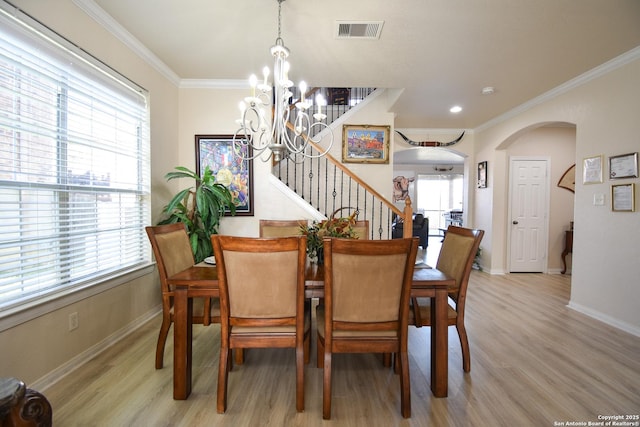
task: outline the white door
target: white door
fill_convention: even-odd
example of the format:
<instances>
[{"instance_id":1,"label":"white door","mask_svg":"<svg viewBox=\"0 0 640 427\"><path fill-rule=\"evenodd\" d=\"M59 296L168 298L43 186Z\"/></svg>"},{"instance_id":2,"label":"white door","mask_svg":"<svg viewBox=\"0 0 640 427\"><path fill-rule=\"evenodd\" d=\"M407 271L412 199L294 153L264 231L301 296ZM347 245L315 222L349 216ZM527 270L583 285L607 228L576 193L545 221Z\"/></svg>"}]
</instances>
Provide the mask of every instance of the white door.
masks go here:
<instances>
[{"instance_id":1,"label":"white door","mask_svg":"<svg viewBox=\"0 0 640 427\"><path fill-rule=\"evenodd\" d=\"M544 272L546 268L548 205L548 160L512 159L510 163L510 257L510 272Z\"/></svg>"}]
</instances>

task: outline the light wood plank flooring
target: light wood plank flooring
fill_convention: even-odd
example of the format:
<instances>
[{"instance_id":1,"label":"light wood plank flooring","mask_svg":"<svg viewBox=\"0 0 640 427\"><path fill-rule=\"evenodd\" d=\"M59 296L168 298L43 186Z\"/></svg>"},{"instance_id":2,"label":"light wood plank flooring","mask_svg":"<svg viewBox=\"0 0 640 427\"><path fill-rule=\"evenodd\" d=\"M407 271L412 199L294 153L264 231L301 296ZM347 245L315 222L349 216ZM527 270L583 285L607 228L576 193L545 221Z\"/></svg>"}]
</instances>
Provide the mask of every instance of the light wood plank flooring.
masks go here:
<instances>
[{"instance_id":1,"label":"light wood plank flooring","mask_svg":"<svg viewBox=\"0 0 640 427\"><path fill-rule=\"evenodd\" d=\"M215 410L219 325L194 327L194 379L192 395L185 401L173 401L172 396L172 334L165 350L165 368L154 370L154 353L160 317L154 319L44 392L53 405L54 426L319 426L324 425L355 426L557 426L567 422L597 422L600 415L640 415L640 339L566 308L570 292L570 276L534 274L513 274L497 277L473 270L468 294L467 322L471 351L471 373L463 374L459 342L455 328L449 328L449 398L433 398L429 386L429 328L410 329L410 362L412 398L412 417L406 421L400 416L399 379L392 371L383 367L377 355L337 355L334 360L333 418L330 422L322 421L322 371L315 367L315 341L312 348L312 360L305 370L306 410L298 415L295 410L294 352L285 349L248 351L245 365L235 367L230 376L227 414L219 415Z\"/></svg>"}]
</instances>

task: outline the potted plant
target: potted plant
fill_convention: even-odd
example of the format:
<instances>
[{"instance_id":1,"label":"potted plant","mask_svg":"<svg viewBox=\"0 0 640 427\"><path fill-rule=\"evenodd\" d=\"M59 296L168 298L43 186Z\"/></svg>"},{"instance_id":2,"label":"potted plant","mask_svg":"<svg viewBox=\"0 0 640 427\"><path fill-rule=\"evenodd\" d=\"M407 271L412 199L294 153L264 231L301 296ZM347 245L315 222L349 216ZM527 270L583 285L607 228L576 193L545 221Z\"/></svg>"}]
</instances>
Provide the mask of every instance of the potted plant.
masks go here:
<instances>
[{"instance_id":1,"label":"potted plant","mask_svg":"<svg viewBox=\"0 0 640 427\"><path fill-rule=\"evenodd\" d=\"M302 233L307 236L307 254L311 259L315 259L318 264L322 264L324 259L323 246L323 237L358 238L356 233L353 227L355 223L355 216L358 212L354 212L350 217L333 217L321 222L315 221L310 225L305 225L301 226Z\"/></svg>"},{"instance_id":2,"label":"potted plant","mask_svg":"<svg viewBox=\"0 0 640 427\"><path fill-rule=\"evenodd\" d=\"M212 255L211 234L217 234L221 218L227 209L234 215L236 209L230 189L218 181L208 166L205 169L202 177L185 167L178 166L175 171L167 173L164 178L168 180L179 178L186 178L195 180L195 187L190 187L182 190L175 195L163 210L163 214L168 216L158 224L167 224L181 222L185 223L195 260L197 263Z\"/></svg>"}]
</instances>

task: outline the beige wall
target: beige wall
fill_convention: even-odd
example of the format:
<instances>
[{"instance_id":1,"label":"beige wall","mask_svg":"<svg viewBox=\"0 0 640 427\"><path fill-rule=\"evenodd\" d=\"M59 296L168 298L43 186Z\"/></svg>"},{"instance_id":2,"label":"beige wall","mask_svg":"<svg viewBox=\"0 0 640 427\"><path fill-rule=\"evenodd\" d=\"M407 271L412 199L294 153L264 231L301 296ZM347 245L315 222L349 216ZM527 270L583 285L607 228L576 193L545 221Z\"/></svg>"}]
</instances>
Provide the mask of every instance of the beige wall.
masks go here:
<instances>
[{"instance_id":1,"label":"beige wall","mask_svg":"<svg viewBox=\"0 0 640 427\"><path fill-rule=\"evenodd\" d=\"M49 304L51 308L35 307L32 312L45 313L31 320L22 320L24 313L2 321L20 324L0 331L0 377L15 376L30 384L47 375L54 376L71 367L70 363L92 349L108 343L113 336L129 329L139 319L146 319L150 314L158 311L160 302L157 276L154 272L119 284L105 286L104 292L78 300L62 300ZM174 165L178 150L178 90L176 85L170 82L74 5L71 0L42 1L16 0L14 4L145 88L150 92L151 112L151 139L152 209L154 220L172 192L163 179L163 175ZM79 329L68 332L68 314L77 311L79 319Z\"/></svg>"},{"instance_id":2,"label":"beige wall","mask_svg":"<svg viewBox=\"0 0 640 427\"><path fill-rule=\"evenodd\" d=\"M612 181L606 178L608 171L608 156L638 151L640 126L637 114L640 109L640 47L602 68L606 72L581 85L568 86L566 91L545 101L541 101L522 113L476 132L476 161L489 160L489 176L506 178L501 182L494 183L488 192L476 190L476 225L488 231L483 242L485 262L493 272L505 272L507 236L507 196L508 157L506 147L534 128L555 122L573 123L576 127L576 146L577 178L582 174L582 158L602 154L605 158L605 181L601 184L584 186L578 178L575 197L575 224L572 287L570 306L640 336L640 314L636 302L640 300L638 242L640 238L640 212L618 213L611 211L610 196ZM595 194L605 194L606 206L594 206L593 199ZM633 182L640 187L640 180L636 178L614 182Z\"/></svg>"}]
</instances>

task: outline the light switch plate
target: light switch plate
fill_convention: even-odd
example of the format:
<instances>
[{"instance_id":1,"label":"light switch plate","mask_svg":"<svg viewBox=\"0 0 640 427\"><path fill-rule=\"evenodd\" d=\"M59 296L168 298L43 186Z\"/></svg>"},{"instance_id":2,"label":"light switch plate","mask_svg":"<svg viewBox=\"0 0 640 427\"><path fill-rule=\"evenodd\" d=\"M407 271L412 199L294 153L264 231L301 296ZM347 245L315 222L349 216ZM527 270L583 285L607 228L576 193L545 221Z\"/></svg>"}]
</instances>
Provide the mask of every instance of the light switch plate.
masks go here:
<instances>
[{"instance_id":1,"label":"light switch plate","mask_svg":"<svg viewBox=\"0 0 640 427\"><path fill-rule=\"evenodd\" d=\"M597 193L599 194L594 194L593 203L596 206L603 206L605 203L605 195L601 193Z\"/></svg>"}]
</instances>

